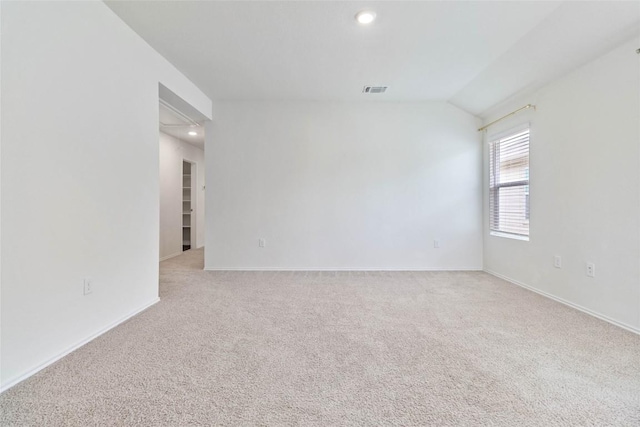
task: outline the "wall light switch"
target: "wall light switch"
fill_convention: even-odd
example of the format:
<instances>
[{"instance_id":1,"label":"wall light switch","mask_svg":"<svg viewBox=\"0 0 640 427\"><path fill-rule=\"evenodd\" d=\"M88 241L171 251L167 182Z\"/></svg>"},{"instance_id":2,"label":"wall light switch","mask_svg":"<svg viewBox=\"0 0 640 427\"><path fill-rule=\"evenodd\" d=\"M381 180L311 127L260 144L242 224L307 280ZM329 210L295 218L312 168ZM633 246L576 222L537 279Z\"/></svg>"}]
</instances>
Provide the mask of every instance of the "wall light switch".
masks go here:
<instances>
[{"instance_id":1,"label":"wall light switch","mask_svg":"<svg viewBox=\"0 0 640 427\"><path fill-rule=\"evenodd\" d=\"M555 256L554 257L554 267L557 268L562 268L562 260L561 256L557 255Z\"/></svg>"},{"instance_id":2,"label":"wall light switch","mask_svg":"<svg viewBox=\"0 0 640 427\"><path fill-rule=\"evenodd\" d=\"M440 241L437 239L433 241L433 247L436 248L440 248Z\"/></svg>"},{"instance_id":3,"label":"wall light switch","mask_svg":"<svg viewBox=\"0 0 640 427\"><path fill-rule=\"evenodd\" d=\"M259 239L258 244L259 247L262 248L266 247L266 240L264 239Z\"/></svg>"}]
</instances>

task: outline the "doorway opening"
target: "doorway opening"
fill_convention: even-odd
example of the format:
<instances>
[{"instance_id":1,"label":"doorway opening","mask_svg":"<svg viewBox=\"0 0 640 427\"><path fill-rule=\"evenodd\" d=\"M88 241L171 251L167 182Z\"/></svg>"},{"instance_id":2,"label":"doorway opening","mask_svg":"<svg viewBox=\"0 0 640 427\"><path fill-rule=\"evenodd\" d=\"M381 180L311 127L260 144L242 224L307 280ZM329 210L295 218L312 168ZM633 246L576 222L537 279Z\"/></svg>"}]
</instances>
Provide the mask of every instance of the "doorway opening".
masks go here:
<instances>
[{"instance_id":1,"label":"doorway opening","mask_svg":"<svg viewBox=\"0 0 640 427\"><path fill-rule=\"evenodd\" d=\"M163 261L190 251L195 255L194 250L204 248L205 204L204 124L208 119L183 100L161 85L159 101L159 260Z\"/></svg>"}]
</instances>

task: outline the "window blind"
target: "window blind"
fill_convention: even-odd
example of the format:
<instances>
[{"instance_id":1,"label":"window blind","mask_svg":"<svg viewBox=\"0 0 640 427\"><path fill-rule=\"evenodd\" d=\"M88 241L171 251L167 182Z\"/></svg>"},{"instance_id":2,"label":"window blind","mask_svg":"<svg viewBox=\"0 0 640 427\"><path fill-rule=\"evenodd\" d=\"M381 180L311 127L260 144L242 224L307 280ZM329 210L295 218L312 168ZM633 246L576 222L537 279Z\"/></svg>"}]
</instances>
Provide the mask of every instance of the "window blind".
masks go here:
<instances>
[{"instance_id":1,"label":"window blind","mask_svg":"<svg viewBox=\"0 0 640 427\"><path fill-rule=\"evenodd\" d=\"M492 232L505 233L520 236L529 236L529 139L530 133L528 128L510 134L490 143L490 202L490 228Z\"/></svg>"}]
</instances>

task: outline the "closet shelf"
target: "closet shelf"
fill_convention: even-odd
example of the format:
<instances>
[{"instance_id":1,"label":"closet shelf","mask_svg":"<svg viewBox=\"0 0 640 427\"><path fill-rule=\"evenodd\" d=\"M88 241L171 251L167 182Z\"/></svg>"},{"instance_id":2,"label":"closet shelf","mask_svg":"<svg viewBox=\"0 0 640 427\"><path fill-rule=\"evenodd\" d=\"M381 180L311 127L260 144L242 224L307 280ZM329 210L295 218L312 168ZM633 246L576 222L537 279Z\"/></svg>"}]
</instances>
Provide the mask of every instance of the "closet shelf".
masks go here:
<instances>
[{"instance_id":1,"label":"closet shelf","mask_svg":"<svg viewBox=\"0 0 640 427\"><path fill-rule=\"evenodd\" d=\"M193 209L195 201L192 197L195 195L194 190L195 177L192 173L192 166L189 162L183 161L182 178L182 200L183 204L182 209L182 228L183 250L184 251L191 249L193 238L192 234L195 228L192 228L192 221Z\"/></svg>"}]
</instances>

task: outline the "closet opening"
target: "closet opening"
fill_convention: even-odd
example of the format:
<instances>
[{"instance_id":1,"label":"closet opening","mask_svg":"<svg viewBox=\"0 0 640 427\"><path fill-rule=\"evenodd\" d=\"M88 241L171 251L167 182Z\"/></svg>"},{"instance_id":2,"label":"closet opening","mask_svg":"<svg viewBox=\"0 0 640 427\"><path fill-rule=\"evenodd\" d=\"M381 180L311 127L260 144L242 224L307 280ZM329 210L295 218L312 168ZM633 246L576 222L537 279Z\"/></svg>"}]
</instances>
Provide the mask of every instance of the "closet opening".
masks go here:
<instances>
[{"instance_id":1,"label":"closet opening","mask_svg":"<svg viewBox=\"0 0 640 427\"><path fill-rule=\"evenodd\" d=\"M182 161L182 180L183 184L182 191L182 252L190 250L195 243L195 231L196 221L194 221L194 211L195 197L192 197L195 178L197 176L196 171L196 164L185 160Z\"/></svg>"}]
</instances>

